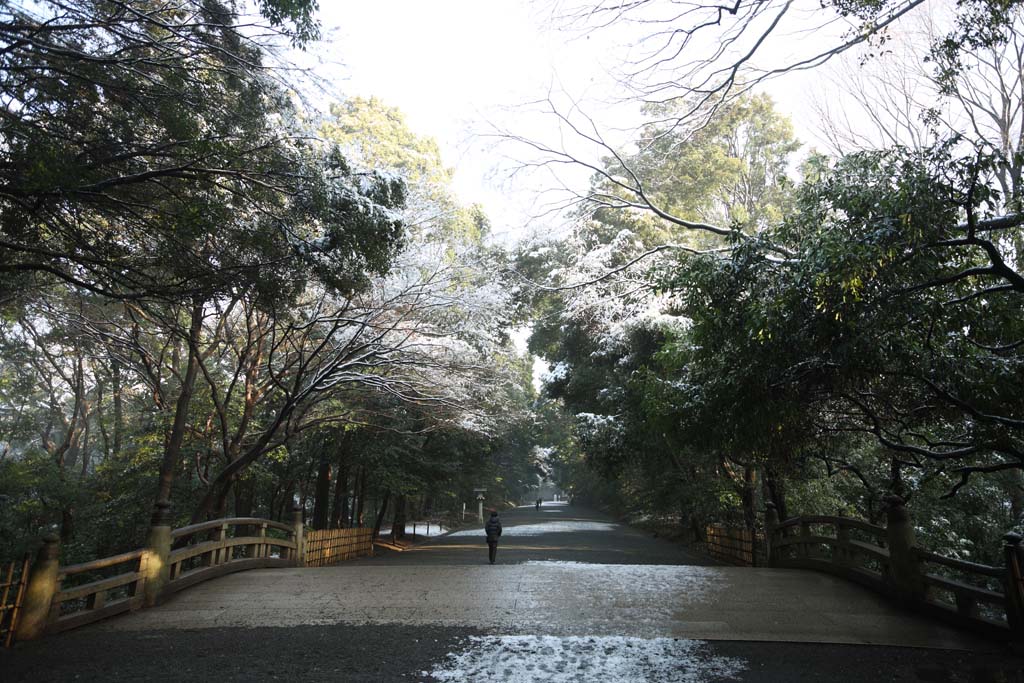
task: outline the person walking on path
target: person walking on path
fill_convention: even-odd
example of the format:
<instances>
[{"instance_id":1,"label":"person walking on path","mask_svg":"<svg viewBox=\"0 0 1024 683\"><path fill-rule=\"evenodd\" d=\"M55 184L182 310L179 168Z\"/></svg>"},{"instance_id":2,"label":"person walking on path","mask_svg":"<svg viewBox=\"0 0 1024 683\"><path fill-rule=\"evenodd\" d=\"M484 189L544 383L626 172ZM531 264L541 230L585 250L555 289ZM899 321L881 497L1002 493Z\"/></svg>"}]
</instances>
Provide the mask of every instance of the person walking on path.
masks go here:
<instances>
[{"instance_id":1,"label":"person walking on path","mask_svg":"<svg viewBox=\"0 0 1024 683\"><path fill-rule=\"evenodd\" d=\"M498 540L502 533L502 526L497 511L492 511L490 517L485 526L485 530L487 542L489 549L489 558L490 564L495 565L498 542Z\"/></svg>"}]
</instances>

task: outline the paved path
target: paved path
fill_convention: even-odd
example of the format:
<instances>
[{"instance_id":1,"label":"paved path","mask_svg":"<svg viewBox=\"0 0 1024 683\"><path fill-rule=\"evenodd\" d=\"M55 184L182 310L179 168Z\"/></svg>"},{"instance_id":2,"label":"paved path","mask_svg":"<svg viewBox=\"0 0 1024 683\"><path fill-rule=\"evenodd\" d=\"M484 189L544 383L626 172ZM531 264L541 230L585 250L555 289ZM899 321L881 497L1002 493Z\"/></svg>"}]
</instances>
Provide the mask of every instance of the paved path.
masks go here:
<instances>
[{"instance_id":1,"label":"paved path","mask_svg":"<svg viewBox=\"0 0 1024 683\"><path fill-rule=\"evenodd\" d=\"M700 554L690 552L679 545L616 523L604 515L577 507L548 503L537 513L532 505L501 514L504 529L499 552L499 564L504 565L544 560L613 564L714 566L720 564ZM422 544L398 558L392 553L360 561L374 564L425 565L486 565L487 557L482 524Z\"/></svg>"},{"instance_id":2,"label":"paved path","mask_svg":"<svg viewBox=\"0 0 1024 683\"><path fill-rule=\"evenodd\" d=\"M826 575L793 570L722 567L670 544L615 524L604 516L563 506L549 506L536 513L532 507L504 514L505 532L496 567L488 565L481 530L470 530L432 540L414 549L321 569L248 571L211 581L179 594L165 604L14 650L6 663L15 680L55 680L137 676L182 680L212 677L233 681L301 675L310 680L595 681L845 681L874 680L985 681L1024 680L1020 662L962 633L896 610L869 591ZM137 656L127 659L114 654L131 651ZM40 665L52 675L39 677Z\"/></svg>"}]
</instances>

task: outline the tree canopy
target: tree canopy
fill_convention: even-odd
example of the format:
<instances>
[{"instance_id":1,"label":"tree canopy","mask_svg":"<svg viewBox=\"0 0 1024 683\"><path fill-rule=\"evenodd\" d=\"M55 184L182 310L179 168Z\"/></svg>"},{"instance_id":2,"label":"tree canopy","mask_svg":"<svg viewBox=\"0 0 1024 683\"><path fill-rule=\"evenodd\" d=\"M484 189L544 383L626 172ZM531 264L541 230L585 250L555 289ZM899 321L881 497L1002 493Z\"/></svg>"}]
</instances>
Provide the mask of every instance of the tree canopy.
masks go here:
<instances>
[{"instance_id":1,"label":"tree canopy","mask_svg":"<svg viewBox=\"0 0 1024 683\"><path fill-rule=\"evenodd\" d=\"M1022 381L1021 218L1017 213L1014 141L997 142L989 122L1013 131L1021 114L1010 95L1004 117L984 118L983 91L997 98L998 60L981 69L916 70L937 99L913 122L903 110L886 110L909 128L932 128L919 144L862 148L832 157L801 149L791 125L764 94L750 94L757 78L749 73L726 86L687 89L682 69L658 97L640 88L648 121L629 142L615 148L599 133L569 126L606 153L598 166L561 148L534 143L530 150L553 162L578 163L593 171L590 188L573 196L573 232L563 240L524 245L517 260L538 318L529 345L552 365L543 390L574 416L578 464L566 481L582 496L634 512L668 516L698 539L709 521L759 526L764 502L772 502L783 515L802 512L854 514L878 521L886 494L896 493L921 510L927 540L952 553L995 562L1002 532L1022 522ZM1016 40L1013 17L985 36L967 15L981 6L963 7L963 21L944 40L983 43L997 55ZM685 42L685 16L654 22L652 35ZM841 7L841 11L866 22L909 5ZM943 102L975 114L976 127L956 130ZM640 8L602 8L609 21L627 21ZM939 41L926 44L924 56L933 61ZM655 72L637 68L630 78L652 78ZM872 101L878 113L892 100Z\"/></svg>"},{"instance_id":2,"label":"tree canopy","mask_svg":"<svg viewBox=\"0 0 1024 683\"><path fill-rule=\"evenodd\" d=\"M891 493L908 501L931 548L994 563L1002 533L1021 526L1024 513L1024 220L1022 214L1021 9L1015 4L971 0L907 28L921 1L830 1L803 11L789 0L739 2L731 7L655 2L556 6L552 19L567 30L623 39L617 95L642 122L609 135L580 102L562 112L547 98L560 138L545 143L511 130L504 141L525 144L533 167L584 169L590 182L548 189L568 193L555 212L561 228L509 247L497 243L484 208L461 201L441 146L380 98L336 96L318 112L303 95L303 72L283 61L291 49L318 49L317 3L310 0L123 0L45 0L0 3L2 121L0 158L0 556L14 556L50 527L61 532L66 562L126 550L142 541L151 508L170 505L177 524L234 514L282 518L297 504L314 527L370 526L403 535L407 517L453 515L478 487L498 506L522 498L542 477L552 477L578 500L662 520L698 540L712 521L760 528L768 501L784 514L841 512L878 522ZM846 78L837 99L818 104L818 130L793 124L769 93L773 80L842 61ZM820 31L819 39L772 50L795 32ZM549 363L536 395L530 353ZM524 325L530 329L525 357L511 342ZM863 116L844 116L850 97Z\"/></svg>"},{"instance_id":3,"label":"tree canopy","mask_svg":"<svg viewBox=\"0 0 1024 683\"><path fill-rule=\"evenodd\" d=\"M409 132L399 111L373 99L337 102L328 116L309 110L293 92L293 71L277 61L282 45L306 46L317 37L316 2L264 0L253 17L240 2L74 2L4 3L0 23L9 47L0 57L0 90L4 95L0 173L0 269L4 274L0 369L0 554L12 557L52 526L60 531L66 559L84 559L134 547L141 542L152 505L170 505L177 524L230 514L284 518L297 503L317 528L372 524L413 514L452 514L475 485L487 484L498 501L516 496L529 476L534 428L528 416L532 393L524 363L508 343L513 306L506 285L492 276L505 269L503 251L484 245L488 221L480 208L461 206L434 140Z\"/></svg>"}]
</instances>

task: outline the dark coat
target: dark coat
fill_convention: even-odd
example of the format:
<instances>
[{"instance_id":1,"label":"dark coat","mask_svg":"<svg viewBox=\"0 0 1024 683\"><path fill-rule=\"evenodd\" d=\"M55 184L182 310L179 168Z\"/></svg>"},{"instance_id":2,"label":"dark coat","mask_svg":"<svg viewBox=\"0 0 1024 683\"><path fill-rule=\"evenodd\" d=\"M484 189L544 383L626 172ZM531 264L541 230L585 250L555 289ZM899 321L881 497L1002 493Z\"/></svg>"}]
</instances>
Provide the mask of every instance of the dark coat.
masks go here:
<instances>
[{"instance_id":1,"label":"dark coat","mask_svg":"<svg viewBox=\"0 0 1024 683\"><path fill-rule=\"evenodd\" d=\"M502 533L502 526L500 520L497 516L491 516L485 525L484 529L487 537L487 542L497 542Z\"/></svg>"}]
</instances>

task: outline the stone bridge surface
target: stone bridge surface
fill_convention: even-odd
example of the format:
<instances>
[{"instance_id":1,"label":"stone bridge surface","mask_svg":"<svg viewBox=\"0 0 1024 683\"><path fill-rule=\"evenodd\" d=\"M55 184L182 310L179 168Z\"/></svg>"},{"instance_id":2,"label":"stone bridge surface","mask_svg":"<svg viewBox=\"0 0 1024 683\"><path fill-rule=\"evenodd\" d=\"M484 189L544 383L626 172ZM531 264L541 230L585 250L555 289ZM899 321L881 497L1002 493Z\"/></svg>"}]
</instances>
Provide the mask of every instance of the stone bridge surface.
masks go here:
<instances>
[{"instance_id":1,"label":"stone bridge surface","mask_svg":"<svg viewBox=\"0 0 1024 683\"><path fill-rule=\"evenodd\" d=\"M801 570L740 568L720 565L590 511L549 503L536 512L532 506L503 514L504 531L496 565L490 566L479 527L433 538L413 548L325 568L253 570L213 580L176 595L165 604L34 643L23 644L0 660L14 680L115 680L138 676L159 680L270 680L284 677L305 680L578 681L678 681L917 680L940 681L1024 680L1020 661L993 644L898 609L867 590L833 577Z\"/></svg>"}]
</instances>

